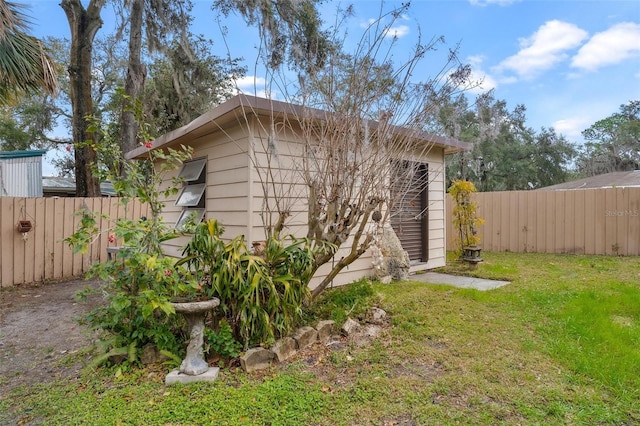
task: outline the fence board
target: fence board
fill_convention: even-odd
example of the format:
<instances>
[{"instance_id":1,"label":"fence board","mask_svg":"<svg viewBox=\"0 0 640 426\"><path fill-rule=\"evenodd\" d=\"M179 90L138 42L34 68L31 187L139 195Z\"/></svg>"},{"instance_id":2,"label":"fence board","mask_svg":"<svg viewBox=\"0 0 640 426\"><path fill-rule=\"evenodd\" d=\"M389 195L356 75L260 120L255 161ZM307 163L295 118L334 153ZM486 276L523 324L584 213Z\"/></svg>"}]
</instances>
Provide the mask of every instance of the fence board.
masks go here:
<instances>
[{"instance_id":1,"label":"fence board","mask_svg":"<svg viewBox=\"0 0 640 426\"><path fill-rule=\"evenodd\" d=\"M13 217L12 224L14 228L14 232L12 234L12 238L14 245L13 261L12 265L13 271L13 280L19 282L24 282L25 263L24 259L25 255L25 245L22 236L19 232L15 231L18 221L22 220L22 216L25 211L25 198L19 198L13 207Z\"/></svg>"},{"instance_id":2,"label":"fence board","mask_svg":"<svg viewBox=\"0 0 640 426\"><path fill-rule=\"evenodd\" d=\"M50 276L52 279L54 272L54 264L55 252L53 232L55 221L55 199L51 198L45 198L45 221L44 219L45 226L44 251L44 261L45 267L43 280Z\"/></svg>"},{"instance_id":3,"label":"fence board","mask_svg":"<svg viewBox=\"0 0 640 426\"><path fill-rule=\"evenodd\" d=\"M3 287L10 285L13 281L13 258L14 250L13 250L15 229L13 225L13 200L6 198L0 198L0 221L1 239L3 248L0 254L0 264L1 274L0 281Z\"/></svg>"},{"instance_id":4,"label":"fence board","mask_svg":"<svg viewBox=\"0 0 640 426\"><path fill-rule=\"evenodd\" d=\"M21 213L22 220L29 220L32 224L32 230L27 234L27 238L24 241L24 273L23 278L25 282L34 282L35 258L35 245L36 247L35 229L34 229L37 224L34 217L35 213L35 198L25 198L25 209L22 215Z\"/></svg>"},{"instance_id":5,"label":"fence board","mask_svg":"<svg viewBox=\"0 0 640 426\"><path fill-rule=\"evenodd\" d=\"M628 249L628 253L640 253L640 197L634 197L632 191L629 191L629 228Z\"/></svg>"},{"instance_id":6,"label":"fence board","mask_svg":"<svg viewBox=\"0 0 640 426\"><path fill-rule=\"evenodd\" d=\"M118 206L118 199L107 198L24 198L0 197L0 287L7 287L19 284L52 280L69 279L84 274L94 262L106 260L106 248L108 244L108 230L111 225L110 221L100 219L101 213L110 214L113 219L119 214L126 214L128 218L136 220L141 216L148 216L148 207L136 201L127 211ZM103 231L85 254L73 252L63 240L74 232L80 221L80 217L73 214L83 207L98 214L98 228ZM25 241L16 229L18 220L31 220L33 226Z\"/></svg>"},{"instance_id":7,"label":"fence board","mask_svg":"<svg viewBox=\"0 0 640 426\"><path fill-rule=\"evenodd\" d=\"M36 198L34 207L35 211L35 221L33 233L33 238L35 242L34 255L34 273L33 282L40 282L44 280L45 276L46 254L46 246L45 241L46 229L45 198Z\"/></svg>"},{"instance_id":8,"label":"fence board","mask_svg":"<svg viewBox=\"0 0 640 426\"><path fill-rule=\"evenodd\" d=\"M569 191L526 191L479 193L474 194L474 199L478 204L480 215L486 222L479 229L482 240L481 245L485 250L494 251L540 252L555 253L640 255L640 188L606 188ZM447 217L447 249L454 249L455 231L452 226L450 213ZM451 212L453 207L452 197L447 197L447 212Z\"/></svg>"},{"instance_id":9,"label":"fence board","mask_svg":"<svg viewBox=\"0 0 640 426\"><path fill-rule=\"evenodd\" d=\"M574 238L575 254L584 254L586 250L585 247L585 221L586 217L585 212L585 191L574 191L575 200L574 215Z\"/></svg>"}]
</instances>

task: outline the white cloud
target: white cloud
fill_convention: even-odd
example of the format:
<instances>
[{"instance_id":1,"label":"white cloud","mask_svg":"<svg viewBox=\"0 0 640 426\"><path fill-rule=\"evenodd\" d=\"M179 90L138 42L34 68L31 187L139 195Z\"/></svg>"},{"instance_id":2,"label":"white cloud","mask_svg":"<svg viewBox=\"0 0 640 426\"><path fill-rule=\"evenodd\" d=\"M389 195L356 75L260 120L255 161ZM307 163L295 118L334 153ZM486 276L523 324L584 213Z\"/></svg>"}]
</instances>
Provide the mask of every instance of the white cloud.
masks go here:
<instances>
[{"instance_id":1,"label":"white cloud","mask_svg":"<svg viewBox=\"0 0 640 426\"><path fill-rule=\"evenodd\" d=\"M483 7L492 4L496 4L500 6L507 6L517 2L518 0L469 0L469 3L473 6L479 6Z\"/></svg>"},{"instance_id":2,"label":"white cloud","mask_svg":"<svg viewBox=\"0 0 640 426\"><path fill-rule=\"evenodd\" d=\"M506 58L495 69L500 72L512 71L522 78L530 79L542 72L551 68L556 64L568 58L566 51L577 47L587 36L587 32L572 24L556 20L545 22L531 37L519 39L521 49L516 55Z\"/></svg>"},{"instance_id":3,"label":"white cloud","mask_svg":"<svg viewBox=\"0 0 640 426\"><path fill-rule=\"evenodd\" d=\"M595 34L586 44L582 46L578 52L573 58L571 64L572 67L579 68L590 71L594 71L601 67L614 64L619 63L629 58L640 55L640 24L629 22L623 22L615 25L605 31Z\"/></svg>"},{"instance_id":4,"label":"white cloud","mask_svg":"<svg viewBox=\"0 0 640 426\"><path fill-rule=\"evenodd\" d=\"M406 25L401 25L385 27L383 29L384 23L376 19L370 18L369 20L360 24L360 28L367 29L373 28L377 25L384 30L383 37L391 37L400 38L408 35L410 31L410 27ZM403 14L400 18L406 21L410 19L407 14Z\"/></svg>"},{"instance_id":5,"label":"white cloud","mask_svg":"<svg viewBox=\"0 0 640 426\"><path fill-rule=\"evenodd\" d=\"M409 34L410 30L410 28L406 25L398 25L400 26L390 27L385 31L384 36L387 37L393 37L400 38Z\"/></svg>"},{"instance_id":6,"label":"white cloud","mask_svg":"<svg viewBox=\"0 0 640 426\"><path fill-rule=\"evenodd\" d=\"M581 132L589 126L591 122L583 117L577 118L570 118L562 119L558 120L553 123L553 127L556 131L556 132L565 136L570 140L574 140L582 138Z\"/></svg>"},{"instance_id":7,"label":"white cloud","mask_svg":"<svg viewBox=\"0 0 640 426\"><path fill-rule=\"evenodd\" d=\"M266 83L265 79L261 77L249 76L245 76L241 78L234 81L239 93L251 94L258 96L264 96L266 93L265 87Z\"/></svg>"},{"instance_id":8,"label":"white cloud","mask_svg":"<svg viewBox=\"0 0 640 426\"><path fill-rule=\"evenodd\" d=\"M471 56L466 59L471 67L471 73L469 77L469 83L471 87L469 90L470 93L479 94L483 93L496 88L498 84L497 84L496 80L484 71L481 66L485 58L482 56Z\"/></svg>"}]
</instances>

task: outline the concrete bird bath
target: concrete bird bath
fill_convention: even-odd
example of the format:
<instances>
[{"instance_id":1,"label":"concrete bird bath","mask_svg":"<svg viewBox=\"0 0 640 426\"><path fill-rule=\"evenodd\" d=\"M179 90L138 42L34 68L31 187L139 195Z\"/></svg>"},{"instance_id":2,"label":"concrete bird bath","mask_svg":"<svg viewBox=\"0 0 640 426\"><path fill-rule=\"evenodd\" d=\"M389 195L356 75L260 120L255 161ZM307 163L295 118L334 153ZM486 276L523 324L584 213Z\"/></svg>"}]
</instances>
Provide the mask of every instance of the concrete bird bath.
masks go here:
<instances>
[{"instance_id":1,"label":"concrete bird bath","mask_svg":"<svg viewBox=\"0 0 640 426\"><path fill-rule=\"evenodd\" d=\"M200 381L212 381L216 379L220 369L216 367L209 367L203 356L204 328L204 320L206 312L218 306L220 301L216 298L210 300L194 302L171 302L176 312L182 314L186 319L188 326L190 338L185 359L182 362L180 368L169 373L166 377L165 384L180 383L188 383Z\"/></svg>"}]
</instances>

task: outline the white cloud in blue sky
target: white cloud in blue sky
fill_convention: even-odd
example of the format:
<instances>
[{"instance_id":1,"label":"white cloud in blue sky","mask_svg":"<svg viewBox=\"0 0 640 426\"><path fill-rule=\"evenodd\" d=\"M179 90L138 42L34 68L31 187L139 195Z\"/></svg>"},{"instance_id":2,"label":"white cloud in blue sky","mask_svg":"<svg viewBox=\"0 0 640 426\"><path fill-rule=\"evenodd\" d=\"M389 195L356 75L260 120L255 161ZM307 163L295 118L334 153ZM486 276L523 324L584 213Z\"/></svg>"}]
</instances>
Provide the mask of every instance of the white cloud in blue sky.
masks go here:
<instances>
[{"instance_id":1,"label":"white cloud in blue sky","mask_svg":"<svg viewBox=\"0 0 640 426\"><path fill-rule=\"evenodd\" d=\"M521 50L514 55L502 60L494 69L499 73L506 73L513 72L523 79L531 79L543 72L553 68L556 64L569 58L569 51L578 47L589 36L586 31L573 24L556 20L545 22L532 36L519 39Z\"/></svg>"},{"instance_id":2,"label":"white cloud in blue sky","mask_svg":"<svg viewBox=\"0 0 640 426\"><path fill-rule=\"evenodd\" d=\"M474 6L485 6L489 5L494 4L501 6L507 6L512 4L518 1L519 0L469 0L469 3Z\"/></svg>"},{"instance_id":3,"label":"white cloud in blue sky","mask_svg":"<svg viewBox=\"0 0 640 426\"><path fill-rule=\"evenodd\" d=\"M580 49L577 54L573 58L571 64L572 67L593 71L605 66L616 64L629 59L640 56L640 24L629 22L624 22L615 25L605 31L596 34L585 44Z\"/></svg>"},{"instance_id":4,"label":"white cloud in blue sky","mask_svg":"<svg viewBox=\"0 0 640 426\"><path fill-rule=\"evenodd\" d=\"M481 54L477 56L469 56L466 60L471 67L471 74L469 78L472 86L469 90L470 93L476 94L480 94L487 91L495 89L498 85L494 78L484 71L482 67L482 64L485 59Z\"/></svg>"},{"instance_id":5,"label":"white cloud in blue sky","mask_svg":"<svg viewBox=\"0 0 640 426\"><path fill-rule=\"evenodd\" d=\"M387 25L383 22L378 22L378 20L373 18L369 18L366 22L364 22L359 26L365 30L374 29L378 24L383 31L383 36L387 38L401 38L407 36L410 32L410 27L407 25L399 23L396 25ZM399 19L407 21L409 20L408 16L403 14Z\"/></svg>"}]
</instances>

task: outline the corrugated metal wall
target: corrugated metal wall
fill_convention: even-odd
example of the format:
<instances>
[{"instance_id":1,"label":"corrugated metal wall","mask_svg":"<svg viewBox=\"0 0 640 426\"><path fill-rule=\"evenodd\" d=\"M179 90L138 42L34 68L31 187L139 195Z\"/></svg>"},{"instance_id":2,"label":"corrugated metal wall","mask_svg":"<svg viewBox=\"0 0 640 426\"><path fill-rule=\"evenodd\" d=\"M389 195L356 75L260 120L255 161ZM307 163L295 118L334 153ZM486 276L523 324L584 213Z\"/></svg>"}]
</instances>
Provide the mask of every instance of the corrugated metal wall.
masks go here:
<instances>
[{"instance_id":1,"label":"corrugated metal wall","mask_svg":"<svg viewBox=\"0 0 640 426\"><path fill-rule=\"evenodd\" d=\"M33 156L31 157L7 158L0 159L0 196L5 197L40 197L43 195L42 190L42 156Z\"/></svg>"},{"instance_id":2,"label":"corrugated metal wall","mask_svg":"<svg viewBox=\"0 0 640 426\"><path fill-rule=\"evenodd\" d=\"M522 191L474 193L473 198L478 205L478 215L486 221L479 228L482 249L490 251L623 255L634 256L640 255L640 188L605 188L596 189L553 191ZM450 250L455 248L451 213L447 218L447 248ZM451 212L453 205L452 197L447 196L447 212Z\"/></svg>"}]
</instances>

